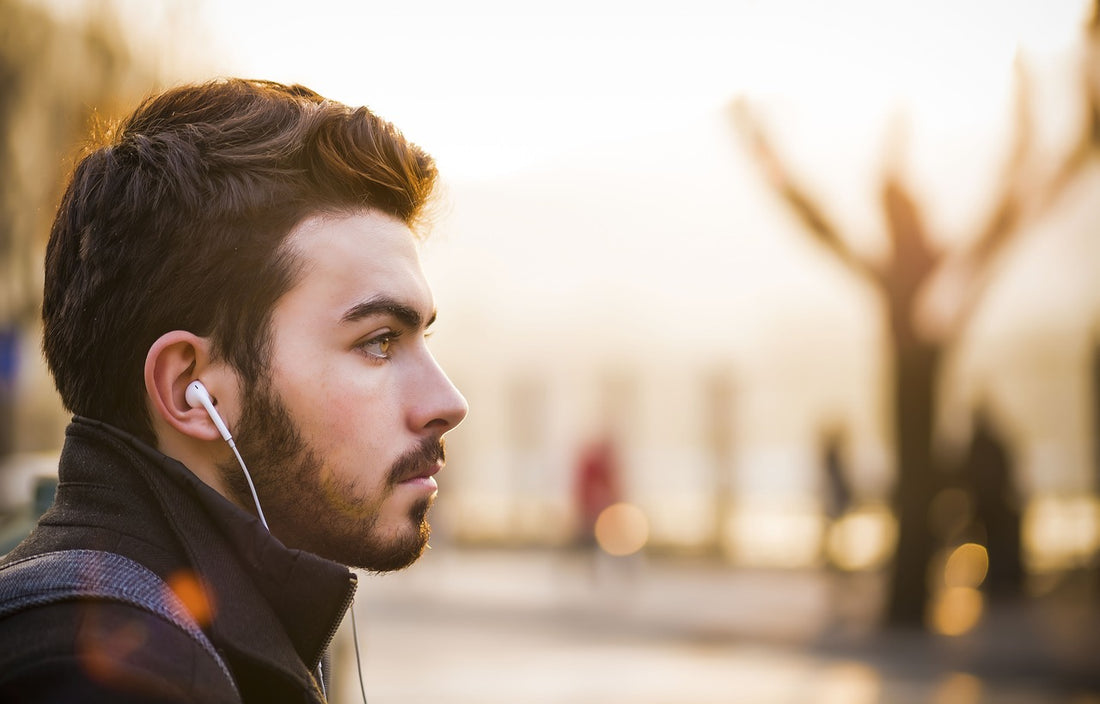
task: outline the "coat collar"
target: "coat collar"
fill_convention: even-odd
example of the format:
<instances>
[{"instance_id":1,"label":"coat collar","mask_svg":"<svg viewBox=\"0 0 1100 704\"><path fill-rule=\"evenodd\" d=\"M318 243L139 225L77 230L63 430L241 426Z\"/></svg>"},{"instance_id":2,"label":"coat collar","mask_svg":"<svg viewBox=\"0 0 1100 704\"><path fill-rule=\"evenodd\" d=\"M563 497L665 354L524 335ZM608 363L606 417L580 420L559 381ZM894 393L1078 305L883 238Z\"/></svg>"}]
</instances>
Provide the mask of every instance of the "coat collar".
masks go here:
<instances>
[{"instance_id":1,"label":"coat collar","mask_svg":"<svg viewBox=\"0 0 1100 704\"><path fill-rule=\"evenodd\" d=\"M305 551L287 548L264 528L258 519L229 502L180 463L125 432L95 420L77 417L67 432L71 440L79 438L91 443L84 452L111 452L123 455L150 491L208 595L214 614L208 630L214 643L258 663L289 673L311 688L314 670L349 606L355 590L355 575L346 567ZM66 457L63 452L60 470L65 471Z\"/></svg>"}]
</instances>

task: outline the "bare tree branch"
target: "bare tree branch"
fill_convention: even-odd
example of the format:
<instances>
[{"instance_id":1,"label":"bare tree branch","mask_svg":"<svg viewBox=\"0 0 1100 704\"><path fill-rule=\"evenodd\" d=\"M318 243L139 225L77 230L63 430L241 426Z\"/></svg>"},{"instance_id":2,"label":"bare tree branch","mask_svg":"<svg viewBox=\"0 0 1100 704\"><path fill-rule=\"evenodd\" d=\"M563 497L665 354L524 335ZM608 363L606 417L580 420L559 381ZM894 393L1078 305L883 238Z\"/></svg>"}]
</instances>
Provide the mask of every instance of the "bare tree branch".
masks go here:
<instances>
[{"instance_id":1,"label":"bare tree branch","mask_svg":"<svg viewBox=\"0 0 1100 704\"><path fill-rule=\"evenodd\" d=\"M1016 83L1014 113L1014 130L1011 154L1001 174L997 203L968 254L978 268L984 269L1012 237L1016 231L1021 212L1022 189L1025 182L1023 175L1031 152L1034 123L1031 105L1032 99L1030 81L1022 56L1018 52L1014 65Z\"/></svg>"},{"instance_id":2,"label":"bare tree branch","mask_svg":"<svg viewBox=\"0 0 1100 704\"><path fill-rule=\"evenodd\" d=\"M942 255L933 248L916 199L905 185L899 170L890 169L882 178L882 204L893 249L893 255L889 262L884 288L893 295L899 295L906 299L910 299L939 263Z\"/></svg>"},{"instance_id":3,"label":"bare tree branch","mask_svg":"<svg viewBox=\"0 0 1100 704\"><path fill-rule=\"evenodd\" d=\"M948 337L957 336L968 325L991 279L992 266L997 257L1018 234L1026 210L1025 205L1037 203L1043 196L1036 197L1034 185L1027 178L1033 146L1034 121L1032 111L1032 87L1022 56L1018 53L1014 64L1015 81L1014 119L1012 143L1008 158L1000 174L996 202L971 245L963 252L947 258L930 285L940 287L939 293L931 292L932 300L938 300L939 320L935 326L941 335Z\"/></svg>"},{"instance_id":4,"label":"bare tree branch","mask_svg":"<svg viewBox=\"0 0 1100 704\"><path fill-rule=\"evenodd\" d=\"M1016 65L1017 84L1013 151L1002 177L1000 197L974 246L962 256L961 268L969 269L970 275L953 327L957 331L965 327L991 278L991 263L1016 235L1024 219L1046 211L1086 165L1100 140L1100 98L1097 94L1092 64L1086 63L1082 75L1085 114L1081 122L1081 129L1075 144L1049 179L1038 185L1031 184L1025 176L1032 147L1033 124L1031 82L1022 60L1018 55ZM1100 12L1096 12L1089 26L1088 39L1094 51L1100 40Z\"/></svg>"},{"instance_id":5,"label":"bare tree branch","mask_svg":"<svg viewBox=\"0 0 1100 704\"><path fill-rule=\"evenodd\" d=\"M767 181L775 191L788 205L803 224L808 234L856 273L880 284L880 274L868 262L855 255L822 210L801 185L795 181L791 171L782 161L757 117L743 97L733 103L731 110L734 125L743 137L753 158L757 161Z\"/></svg>"},{"instance_id":6,"label":"bare tree branch","mask_svg":"<svg viewBox=\"0 0 1100 704\"><path fill-rule=\"evenodd\" d=\"M1086 164L1100 143L1100 98L1098 94L1100 78L1100 68L1096 65L1100 57L1100 8L1098 7L1089 26L1087 52L1082 72L1082 93L1085 97L1080 132L1074 147L1067 155L1048 185L1040 194L1038 207L1047 207L1073 179ZM1095 4L1100 7L1100 1Z\"/></svg>"}]
</instances>

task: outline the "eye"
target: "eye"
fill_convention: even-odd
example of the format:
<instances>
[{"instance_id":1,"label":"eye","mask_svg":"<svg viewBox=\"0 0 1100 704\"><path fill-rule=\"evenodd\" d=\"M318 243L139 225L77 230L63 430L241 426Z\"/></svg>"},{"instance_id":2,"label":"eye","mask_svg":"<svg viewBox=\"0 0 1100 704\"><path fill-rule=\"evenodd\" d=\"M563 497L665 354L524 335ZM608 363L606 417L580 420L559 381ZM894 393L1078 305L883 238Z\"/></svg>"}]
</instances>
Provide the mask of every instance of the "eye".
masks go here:
<instances>
[{"instance_id":1,"label":"eye","mask_svg":"<svg viewBox=\"0 0 1100 704\"><path fill-rule=\"evenodd\" d=\"M391 349L393 344L399 335L393 332L387 332L363 341L357 345L357 348L368 356L377 359L389 359L391 355Z\"/></svg>"}]
</instances>

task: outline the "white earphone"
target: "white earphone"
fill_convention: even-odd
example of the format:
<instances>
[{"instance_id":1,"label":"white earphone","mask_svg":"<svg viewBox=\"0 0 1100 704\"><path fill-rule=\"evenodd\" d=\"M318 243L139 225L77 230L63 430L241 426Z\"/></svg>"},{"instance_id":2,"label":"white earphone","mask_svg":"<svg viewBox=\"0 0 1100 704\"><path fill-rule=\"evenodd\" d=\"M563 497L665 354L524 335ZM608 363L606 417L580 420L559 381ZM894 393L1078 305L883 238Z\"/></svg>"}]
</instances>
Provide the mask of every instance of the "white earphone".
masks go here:
<instances>
[{"instance_id":1,"label":"white earphone","mask_svg":"<svg viewBox=\"0 0 1100 704\"><path fill-rule=\"evenodd\" d=\"M189 406L193 408L202 407L216 427L224 441L229 445L243 471L252 495L258 516L265 529L270 530L260 504L252 478L242 457L237 449L231 434L220 415L215 409L213 400L202 382L197 379L188 384L185 393L185 399Z\"/></svg>"},{"instance_id":2,"label":"white earphone","mask_svg":"<svg viewBox=\"0 0 1100 704\"><path fill-rule=\"evenodd\" d=\"M195 380L186 387L185 398L190 407L195 408L202 406L215 425L224 440L232 446L235 444L231 435L224 422L215 409L214 404L207 390L201 381Z\"/></svg>"},{"instance_id":3,"label":"white earphone","mask_svg":"<svg viewBox=\"0 0 1100 704\"><path fill-rule=\"evenodd\" d=\"M257 513L262 524L270 532L267 522L262 510L251 475L244 462L227 427L220 415L216 410L212 398L202 382L197 379L188 384L185 393L185 399L189 406L193 408L202 407L216 427L224 441L229 445L243 471L252 495ZM360 663L359 650L355 621L354 609L349 606L352 616L352 628L355 641L355 646L357 665ZM320 663L318 663L317 681L325 692L324 679ZM360 665L359 677L364 704L366 704L366 696L363 687L362 672Z\"/></svg>"}]
</instances>

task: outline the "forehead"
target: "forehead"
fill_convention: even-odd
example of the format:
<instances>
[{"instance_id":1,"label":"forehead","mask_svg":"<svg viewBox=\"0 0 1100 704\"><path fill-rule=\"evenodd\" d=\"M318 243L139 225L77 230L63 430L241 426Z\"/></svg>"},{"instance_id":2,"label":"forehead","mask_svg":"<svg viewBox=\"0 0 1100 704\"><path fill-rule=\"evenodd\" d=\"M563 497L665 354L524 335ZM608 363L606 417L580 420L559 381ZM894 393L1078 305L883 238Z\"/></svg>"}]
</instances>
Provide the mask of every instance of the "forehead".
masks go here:
<instances>
[{"instance_id":1,"label":"forehead","mask_svg":"<svg viewBox=\"0 0 1100 704\"><path fill-rule=\"evenodd\" d=\"M396 218L371 211L337 215L328 214L311 216L298 225L288 237L285 244L299 266L295 284L276 308L307 306L314 315L341 315L350 307L380 295L391 297L419 310L429 310L432 306L431 294L421 268L415 238L407 226Z\"/></svg>"}]
</instances>

